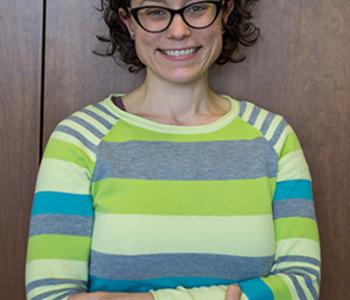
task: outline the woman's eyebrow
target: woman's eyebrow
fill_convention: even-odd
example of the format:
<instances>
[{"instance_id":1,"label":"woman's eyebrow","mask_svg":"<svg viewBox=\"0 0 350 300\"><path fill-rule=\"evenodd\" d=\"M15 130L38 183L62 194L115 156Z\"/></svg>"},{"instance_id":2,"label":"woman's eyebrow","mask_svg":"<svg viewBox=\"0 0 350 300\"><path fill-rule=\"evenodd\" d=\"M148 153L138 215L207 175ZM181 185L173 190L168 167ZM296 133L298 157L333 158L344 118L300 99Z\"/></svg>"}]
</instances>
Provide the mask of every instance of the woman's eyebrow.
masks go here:
<instances>
[{"instance_id":1,"label":"woman's eyebrow","mask_svg":"<svg viewBox=\"0 0 350 300\"><path fill-rule=\"evenodd\" d=\"M139 5L141 5L145 2L158 2L165 3L168 1L164 0L156 0L158 1L154 0L142 0Z\"/></svg>"},{"instance_id":2,"label":"woman's eyebrow","mask_svg":"<svg viewBox=\"0 0 350 300\"><path fill-rule=\"evenodd\" d=\"M168 0L143 0L138 4L141 5L146 2L151 2L160 3L158 2L165 4L167 4ZM190 1L191 0L183 0L182 3L183 4L184 4ZM170 1L168 2L174 2L172 1L174 0Z\"/></svg>"}]
</instances>

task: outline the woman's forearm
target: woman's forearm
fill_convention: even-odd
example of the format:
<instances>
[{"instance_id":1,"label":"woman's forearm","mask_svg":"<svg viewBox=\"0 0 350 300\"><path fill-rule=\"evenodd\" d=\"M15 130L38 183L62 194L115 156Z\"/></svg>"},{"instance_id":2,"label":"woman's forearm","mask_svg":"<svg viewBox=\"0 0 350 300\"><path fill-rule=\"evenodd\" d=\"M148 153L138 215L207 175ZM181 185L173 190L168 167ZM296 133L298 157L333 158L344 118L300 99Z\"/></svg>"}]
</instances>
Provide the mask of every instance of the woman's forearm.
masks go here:
<instances>
[{"instance_id":1,"label":"woman's forearm","mask_svg":"<svg viewBox=\"0 0 350 300\"><path fill-rule=\"evenodd\" d=\"M118 293L98 292L94 292L92 293L82 293L70 296L67 300L154 300L152 294L150 293Z\"/></svg>"}]
</instances>

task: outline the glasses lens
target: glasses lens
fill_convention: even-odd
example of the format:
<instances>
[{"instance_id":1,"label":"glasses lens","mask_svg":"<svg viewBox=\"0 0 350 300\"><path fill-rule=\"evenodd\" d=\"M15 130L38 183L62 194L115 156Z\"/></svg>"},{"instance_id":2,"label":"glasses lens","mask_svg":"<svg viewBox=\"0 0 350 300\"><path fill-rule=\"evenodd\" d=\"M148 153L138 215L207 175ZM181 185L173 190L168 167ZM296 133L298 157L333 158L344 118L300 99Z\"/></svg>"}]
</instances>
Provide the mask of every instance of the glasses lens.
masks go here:
<instances>
[{"instance_id":1,"label":"glasses lens","mask_svg":"<svg viewBox=\"0 0 350 300\"><path fill-rule=\"evenodd\" d=\"M205 27L211 24L214 20L216 16L216 12L217 6L213 3L208 2L204 2L202 3L195 3L187 8L184 12L184 17L188 24L189 24L194 27L198 28Z\"/></svg>"},{"instance_id":2,"label":"glasses lens","mask_svg":"<svg viewBox=\"0 0 350 300\"><path fill-rule=\"evenodd\" d=\"M145 29L151 31L160 31L164 29L168 24L170 20L171 16L170 12L165 9L164 9L157 7L147 7L138 11L138 17L140 22Z\"/></svg>"},{"instance_id":3,"label":"glasses lens","mask_svg":"<svg viewBox=\"0 0 350 300\"><path fill-rule=\"evenodd\" d=\"M197 2L199 3L194 3L186 8L183 14L184 18L188 24L192 27L196 28L200 28L209 26L215 19L217 12L217 7L214 3L210 2ZM138 15L139 21L143 27L147 30L152 32L156 32L164 30L169 24L171 17L171 13L167 9L160 7L146 7L139 10Z\"/></svg>"}]
</instances>

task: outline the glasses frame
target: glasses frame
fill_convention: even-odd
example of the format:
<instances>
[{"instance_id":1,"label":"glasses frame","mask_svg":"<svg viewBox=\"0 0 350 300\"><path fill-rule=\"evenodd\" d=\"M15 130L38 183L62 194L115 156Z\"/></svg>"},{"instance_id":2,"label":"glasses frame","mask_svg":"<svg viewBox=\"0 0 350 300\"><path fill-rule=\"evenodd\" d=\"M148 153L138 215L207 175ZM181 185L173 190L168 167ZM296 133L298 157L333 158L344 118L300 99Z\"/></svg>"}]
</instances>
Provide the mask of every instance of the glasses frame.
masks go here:
<instances>
[{"instance_id":1,"label":"glasses frame","mask_svg":"<svg viewBox=\"0 0 350 300\"><path fill-rule=\"evenodd\" d=\"M146 31L152 33L159 33L164 31L168 29L170 26L172 22L175 15L179 14L184 22L185 22L185 24L191 28L198 29L202 29L206 28L210 26L214 23L223 7L223 2L222 0L218 1L206 0L208 1L200 1L193 3L191 3L179 9L172 9L162 6L144 6L133 8L129 8L131 14L141 28ZM216 14L212 21L209 25L200 27L193 26L187 22L184 16L184 11L189 7L197 4L201 4L202 3L212 3L216 5ZM159 8L167 11L170 13L170 17L168 25L163 29L161 30L155 31L146 29L142 24L139 19L138 12L143 9L145 9L146 8Z\"/></svg>"}]
</instances>

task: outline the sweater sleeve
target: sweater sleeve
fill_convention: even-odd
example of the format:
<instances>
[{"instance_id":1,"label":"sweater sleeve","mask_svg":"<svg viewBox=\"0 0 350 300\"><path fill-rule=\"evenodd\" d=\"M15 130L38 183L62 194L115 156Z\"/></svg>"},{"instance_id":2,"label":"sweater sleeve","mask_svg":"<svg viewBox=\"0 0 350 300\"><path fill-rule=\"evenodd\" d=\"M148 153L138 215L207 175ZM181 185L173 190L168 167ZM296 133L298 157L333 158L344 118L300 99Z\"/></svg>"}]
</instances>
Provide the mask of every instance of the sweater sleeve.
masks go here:
<instances>
[{"instance_id":1,"label":"sweater sleeve","mask_svg":"<svg viewBox=\"0 0 350 300\"><path fill-rule=\"evenodd\" d=\"M88 148L88 142L78 132L61 123L56 129L51 136L46 147L40 166L37 179L33 203L27 252L26 273L26 289L27 299L33 300L44 299L67 299L70 295L86 291L88 276L88 265L93 217L92 199L90 192L90 182L93 166L92 156Z\"/></svg>"},{"instance_id":2,"label":"sweater sleeve","mask_svg":"<svg viewBox=\"0 0 350 300\"><path fill-rule=\"evenodd\" d=\"M273 200L273 215L275 234L275 256L273 265L268 275L238 282L242 292L241 300L301 300L318 299L320 282L320 254L319 237L313 202L311 179L308 166L299 142L292 128L288 125L285 130L283 140L276 143L275 148L278 155L278 169ZM226 285L187 289L180 287L173 289L163 289L151 292L156 300L224 300L227 287Z\"/></svg>"}]
</instances>

